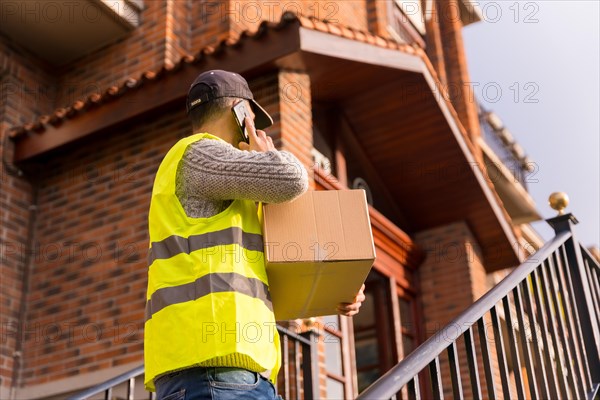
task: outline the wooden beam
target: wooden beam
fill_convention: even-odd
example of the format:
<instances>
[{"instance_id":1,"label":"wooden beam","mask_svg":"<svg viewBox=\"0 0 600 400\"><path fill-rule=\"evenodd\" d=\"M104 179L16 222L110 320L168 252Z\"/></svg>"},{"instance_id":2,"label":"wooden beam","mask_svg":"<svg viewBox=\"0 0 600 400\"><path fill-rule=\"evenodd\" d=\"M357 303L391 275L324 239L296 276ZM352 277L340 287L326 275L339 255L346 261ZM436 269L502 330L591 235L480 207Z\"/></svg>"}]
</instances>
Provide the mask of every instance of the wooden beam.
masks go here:
<instances>
[{"instance_id":1,"label":"wooden beam","mask_svg":"<svg viewBox=\"0 0 600 400\"><path fill-rule=\"evenodd\" d=\"M399 50L380 47L371 44L301 27L300 32L302 51L317 54L368 64L394 68L396 69L414 72L420 72L424 69L423 62L418 55L409 54Z\"/></svg>"}]
</instances>

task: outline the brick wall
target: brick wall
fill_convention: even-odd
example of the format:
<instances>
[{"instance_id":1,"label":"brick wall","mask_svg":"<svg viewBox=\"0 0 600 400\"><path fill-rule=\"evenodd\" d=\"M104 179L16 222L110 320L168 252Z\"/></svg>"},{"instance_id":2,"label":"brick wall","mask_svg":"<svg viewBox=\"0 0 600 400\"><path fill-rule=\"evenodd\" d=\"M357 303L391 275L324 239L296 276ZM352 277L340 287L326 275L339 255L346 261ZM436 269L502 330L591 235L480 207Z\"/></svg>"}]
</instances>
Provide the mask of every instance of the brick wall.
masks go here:
<instances>
[{"instance_id":1,"label":"brick wall","mask_svg":"<svg viewBox=\"0 0 600 400\"><path fill-rule=\"evenodd\" d=\"M29 222L32 215L30 208L35 202L34 190L29 182L25 179L16 175L2 163L0 167L0 309L0 398L7 398L9 389L13 381L14 368L18 366L19 359L15 365L18 347L19 325L21 318L22 297L25 289L24 284L25 272L28 267L28 261L24 251L27 247L29 232ZM10 142L7 149L4 145L5 129L0 128L0 153L11 155Z\"/></svg>"},{"instance_id":2,"label":"brick wall","mask_svg":"<svg viewBox=\"0 0 600 400\"><path fill-rule=\"evenodd\" d=\"M206 46L213 46L232 35L234 37L244 29L255 29L262 20L278 21L285 10L304 16L311 16L336 22L364 31L371 29L381 35L388 36L385 27L385 6L372 2L367 8L367 0L343 1L305 1L259 2L248 0L224 1L158 0L145 2L140 25L126 37L58 69L44 67L53 74L51 92L45 88L36 92L45 94L50 100L50 108L36 109L32 117L49 113L57 108L67 106L78 100L117 84L130 77L137 77L144 72L159 69L166 63L175 63L185 54L195 54ZM27 118L20 123L30 122L32 118Z\"/></svg>"},{"instance_id":3,"label":"brick wall","mask_svg":"<svg viewBox=\"0 0 600 400\"><path fill-rule=\"evenodd\" d=\"M281 70L264 74L260 77L248 82L258 102L264 107L274 120L274 124L266 130L277 148L289 151L298 157L309 172L313 165L311 153L312 145L312 118L310 80L307 74L300 72Z\"/></svg>"},{"instance_id":4,"label":"brick wall","mask_svg":"<svg viewBox=\"0 0 600 400\"><path fill-rule=\"evenodd\" d=\"M145 1L145 8L142 13L140 25L126 37L97 51L79 59L58 71L58 84L59 90L56 107L61 107L69 105L78 99L84 98L93 93L103 91L112 85L119 83L132 76L137 78L142 72L159 69L164 64L167 45L167 1L161 0L159 1ZM171 36L168 43L173 44Z\"/></svg>"},{"instance_id":5,"label":"brick wall","mask_svg":"<svg viewBox=\"0 0 600 400\"><path fill-rule=\"evenodd\" d=\"M197 54L203 47L215 45L228 37L230 24L228 19L217 11L224 1L160 0L145 1L145 7L142 13L140 25L126 37L76 61L60 70L58 82L59 93L55 107L67 106L76 100L106 89L121 82L130 77L138 78L142 73L159 69L165 64L173 64L179 61L182 56Z\"/></svg>"},{"instance_id":6,"label":"brick wall","mask_svg":"<svg viewBox=\"0 0 600 400\"><path fill-rule=\"evenodd\" d=\"M268 112L273 116L275 123L268 131L277 147L295 154L309 172L309 183L312 189L316 189L315 185L314 176L311 172L314 165L311 153L313 145L312 106L310 77L306 73L299 71L281 70L275 73L263 77L251 83L255 94L260 100L261 106L263 101ZM325 334L318 338L317 346L319 375L320 398L327 398L327 372L325 354ZM295 326L294 330L299 332L307 330L312 327L323 333L323 331L320 318L315 321L305 320L301 326Z\"/></svg>"},{"instance_id":7,"label":"brick wall","mask_svg":"<svg viewBox=\"0 0 600 400\"><path fill-rule=\"evenodd\" d=\"M171 110L141 122L128 124L110 133L54 152L41 161L42 168L38 171L38 193L39 206L35 227L31 287L27 297L26 335L22 386L30 386L134 362L142 362L143 340L143 317L146 287L147 215L153 177L160 161L170 146L190 130L183 111Z\"/></svg>"},{"instance_id":8,"label":"brick wall","mask_svg":"<svg viewBox=\"0 0 600 400\"><path fill-rule=\"evenodd\" d=\"M426 42L426 53L432 64L442 85L447 85L446 68L445 66L444 53L440 28L440 14L438 3L434 1L435 2L431 2L431 9L430 11L431 17L425 20L426 32L425 38Z\"/></svg>"},{"instance_id":9,"label":"brick wall","mask_svg":"<svg viewBox=\"0 0 600 400\"><path fill-rule=\"evenodd\" d=\"M281 70L273 73L264 75L250 83L253 91L259 102L270 114L274 120L274 125L266 131L272 137L277 148L291 152L301 161L309 172L309 181L311 188L315 189L314 176L310 172L313 165L311 153L313 140L310 77L305 73L297 71ZM327 398L326 385L327 376L326 372L324 339L322 335L317 343L319 374L320 398ZM299 332L310 329L310 325L293 326L293 330ZM317 321L317 328L321 322Z\"/></svg>"},{"instance_id":10,"label":"brick wall","mask_svg":"<svg viewBox=\"0 0 600 400\"><path fill-rule=\"evenodd\" d=\"M170 63L176 63L183 55L191 53L191 30L193 17L192 10L192 3L188 0L167 0L165 39L166 43L165 52L165 62Z\"/></svg>"},{"instance_id":11,"label":"brick wall","mask_svg":"<svg viewBox=\"0 0 600 400\"><path fill-rule=\"evenodd\" d=\"M228 38L230 29L230 16L228 13L228 1L216 0L201 0L199 1L192 1L192 14L190 31L191 37L191 52L195 54L206 46L215 44Z\"/></svg>"},{"instance_id":12,"label":"brick wall","mask_svg":"<svg viewBox=\"0 0 600 400\"><path fill-rule=\"evenodd\" d=\"M310 83L310 79L307 73L291 71L280 71L278 79L278 83L280 98L280 132L281 148L293 152L309 171L313 164L311 154L311 150L313 145L312 130L312 113Z\"/></svg>"},{"instance_id":13,"label":"brick wall","mask_svg":"<svg viewBox=\"0 0 600 400\"><path fill-rule=\"evenodd\" d=\"M482 261L481 250L467 225L463 221L420 232L415 235L415 240L425 252L426 258L418 268L424 329L427 338L437 332L489 290L486 280L486 274ZM446 372L442 375L445 396L452 397L452 386L449 374L448 360L445 351L440 358L441 369ZM491 362L495 377L497 396L502 396L498 370L498 363L495 351L491 351ZM464 342L460 339L457 343L461 371L469 371L465 355ZM467 373L462 373L464 398L472 398L471 385ZM485 324L489 342L492 350L494 340L490 322L488 317ZM478 354L480 381L485 382L484 371L481 364L481 355ZM474 337L477 349L479 345L479 338L475 328ZM482 389L483 398L488 398L485 385Z\"/></svg>"},{"instance_id":14,"label":"brick wall","mask_svg":"<svg viewBox=\"0 0 600 400\"><path fill-rule=\"evenodd\" d=\"M20 46L7 40L0 35L0 112L0 121L5 129L30 122L37 116L54 111L54 104L56 97L56 79L49 71L48 65Z\"/></svg>"},{"instance_id":15,"label":"brick wall","mask_svg":"<svg viewBox=\"0 0 600 400\"><path fill-rule=\"evenodd\" d=\"M369 28L367 13L367 0L354 0L350 1L342 0L333 1L321 0L291 0L258 2L253 0L232 0L227 4L223 4L220 12L229 16L231 25L231 33L235 35L246 29L255 30L262 20L278 22L283 13L288 11L300 16L316 18L342 24L366 32Z\"/></svg>"},{"instance_id":16,"label":"brick wall","mask_svg":"<svg viewBox=\"0 0 600 400\"><path fill-rule=\"evenodd\" d=\"M146 285L147 212L152 181L157 166L171 144L190 131L182 109L159 112L143 121L123 126L99 138L92 138L48 154L35 174L38 197L32 249L27 250L29 206L35 202L32 187L25 178L9 176L2 165L0 200L0 237L3 241L1 294L2 322L13 323L17 321L27 253L31 254L31 282L27 297L26 337L21 385L34 386L142 361L142 339L143 313ZM162 0L145 2L141 25L126 38L85 57L58 71L53 70L22 50L0 40L0 72L3 94L0 134L4 136L6 127L21 124L123 80L177 61L182 53L194 53L244 29L254 29L262 19L278 21L282 11L287 10L386 35L385 3L367 0L347 1L295 1L260 3L247 0L231 2ZM257 98L275 119L275 125L267 131L275 140L276 145L297 155L307 168L311 168L312 129L310 79L305 72L285 70L266 74L250 82ZM444 318L463 309L482 293L485 275L479 261L464 263L428 260L421 270L427 328L443 326ZM463 250L476 245L465 225L460 223L419 234L424 246L459 243ZM16 343L13 335L6 335L0 344L0 387L10 387L12 374L12 358ZM454 295L442 281L440 290L430 282L455 272L470 289ZM445 309L435 309L443 297ZM83 378L81 384L93 384Z\"/></svg>"},{"instance_id":17,"label":"brick wall","mask_svg":"<svg viewBox=\"0 0 600 400\"><path fill-rule=\"evenodd\" d=\"M459 117L460 121L473 141L480 135L480 131L476 101L470 81L462 36L462 30L463 26L460 17L458 0L450 0L437 3L440 34L443 45L444 63L437 62L438 68L445 67L447 93ZM433 50L439 53L439 48Z\"/></svg>"},{"instance_id":18,"label":"brick wall","mask_svg":"<svg viewBox=\"0 0 600 400\"><path fill-rule=\"evenodd\" d=\"M154 174L164 154L177 139L191 132L183 109L161 111L142 121L132 122L100 137L94 137L52 152L29 168L36 170L39 207L37 213L33 238L31 287L27 295L26 336L21 386L29 387L59 381L71 377L142 361L143 315L146 286L147 214ZM288 72L273 72L250 82L258 100L274 117L275 125L269 132L281 146L299 155L304 152L303 161L310 167L310 156L306 152L311 139L310 94L308 79L304 74ZM289 104L281 95L280 84L297 83L302 86L302 100ZM303 137L298 144L295 137ZM88 385L94 382L81 380Z\"/></svg>"},{"instance_id":19,"label":"brick wall","mask_svg":"<svg viewBox=\"0 0 600 400\"><path fill-rule=\"evenodd\" d=\"M368 19L370 23L369 31L382 37L391 38L391 36L388 30L390 23L388 19L388 11L389 3L384 1L372 0L367 0L367 7Z\"/></svg>"},{"instance_id":20,"label":"brick wall","mask_svg":"<svg viewBox=\"0 0 600 400\"><path fill-rule=\"evenodd\" d=\"M27 177L20 175L18 170L2 161L0 165L0 354L0 398L7 398L13 379L14 364L17 347L17 338L20 334L19 325L21 318L22 297L25 273L28 267L27 250L29 231L29 222L33 215L31 207L35 205L35 196L34 189ZM44 72L44 64L30 55L26 50L4 40L0 40L0 154L3 160L11 160L13 147L7 136L9 127L30 121L35 115L51 111L55 88L53 78Z\"/></svg>"}]
</instances>

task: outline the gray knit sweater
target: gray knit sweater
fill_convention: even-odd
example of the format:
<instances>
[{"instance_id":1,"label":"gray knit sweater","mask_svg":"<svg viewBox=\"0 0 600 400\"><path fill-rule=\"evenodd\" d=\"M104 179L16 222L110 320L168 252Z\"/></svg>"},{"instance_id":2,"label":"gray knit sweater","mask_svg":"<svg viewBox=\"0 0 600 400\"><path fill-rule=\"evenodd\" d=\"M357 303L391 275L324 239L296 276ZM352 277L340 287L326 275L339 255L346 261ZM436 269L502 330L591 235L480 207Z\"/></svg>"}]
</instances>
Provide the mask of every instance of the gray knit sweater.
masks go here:
<instances>
[{"instance_id":1,"label":"gray knit sweater","mask_svg":"<svg viewBox=\"0 0 600 400\"><path fill-rule=\"evenodd\" d=\"M196 218L213 216L223 211L236 199L244 199L269 203L277 203L289 201L305 192L308 187L308 176L306 170L295 156L286 151L273 151L263 152L239 150L232 145L223 141L211 139L205 139L189 144L178 166L176 177L176 194L188 216Z\"/></svg>"}]
</instances>

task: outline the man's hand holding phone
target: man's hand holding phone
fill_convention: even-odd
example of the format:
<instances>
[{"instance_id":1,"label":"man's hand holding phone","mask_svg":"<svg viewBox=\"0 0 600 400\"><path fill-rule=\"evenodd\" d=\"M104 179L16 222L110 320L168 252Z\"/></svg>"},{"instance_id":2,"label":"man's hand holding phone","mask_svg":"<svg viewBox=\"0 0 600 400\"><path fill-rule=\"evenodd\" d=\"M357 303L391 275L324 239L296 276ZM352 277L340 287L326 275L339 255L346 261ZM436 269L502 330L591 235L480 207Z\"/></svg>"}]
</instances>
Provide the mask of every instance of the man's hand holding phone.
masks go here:
<instances>
[{"instance_id":1,"label":"man's hand holding phone","mask_svg":"<svg viewBox=\"0 0 600 400\"><path fill-rule=\"evenodd\" d=\"M255 129L253 121L250 117L245 117L244 122L249 139L249 143L243 142L244 141L238 143L238 149L243 150L265 152L269 151L276 150L272 140L264 131Z\"/></svg>"},{"instance_id":2,"label":"man's hand holding phone","mask_svg":"<svg viewBox=\"0 0 600 400\"><path fill-rule=\"evenodd\" d=\"M263 152L270 151L275 149L272 139L262 130L256 130L253 119L254 115L247 106L247 102L243 100L239 100L232 108L232 112L240 133L242 141L238 142L238 148L241 150L258 151Z\"/></svg>"}]
</instances>

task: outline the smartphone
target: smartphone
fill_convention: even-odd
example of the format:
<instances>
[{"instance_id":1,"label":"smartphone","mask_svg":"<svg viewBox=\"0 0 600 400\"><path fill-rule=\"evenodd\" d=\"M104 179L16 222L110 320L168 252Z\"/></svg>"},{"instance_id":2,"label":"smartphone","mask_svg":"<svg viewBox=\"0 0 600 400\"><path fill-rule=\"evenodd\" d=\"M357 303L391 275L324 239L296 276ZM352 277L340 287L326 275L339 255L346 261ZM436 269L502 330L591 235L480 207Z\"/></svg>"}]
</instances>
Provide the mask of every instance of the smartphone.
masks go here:
<instances>
[{"instance_id":1,"label":"smartphone","mask_svg":"<svg viewBox=\"0 0 600 400\"><path fill-rule=\"evenodd\" d=\"M249 143L249 138L248 134L246 130L245 121L245 117L250 117L251 120L252 118L247 108L246 103L247 102L241 101L232 107L232 111L235 119L240 130L241 135L243 140L247 143Z\"/></svg>"}]
</instances>

